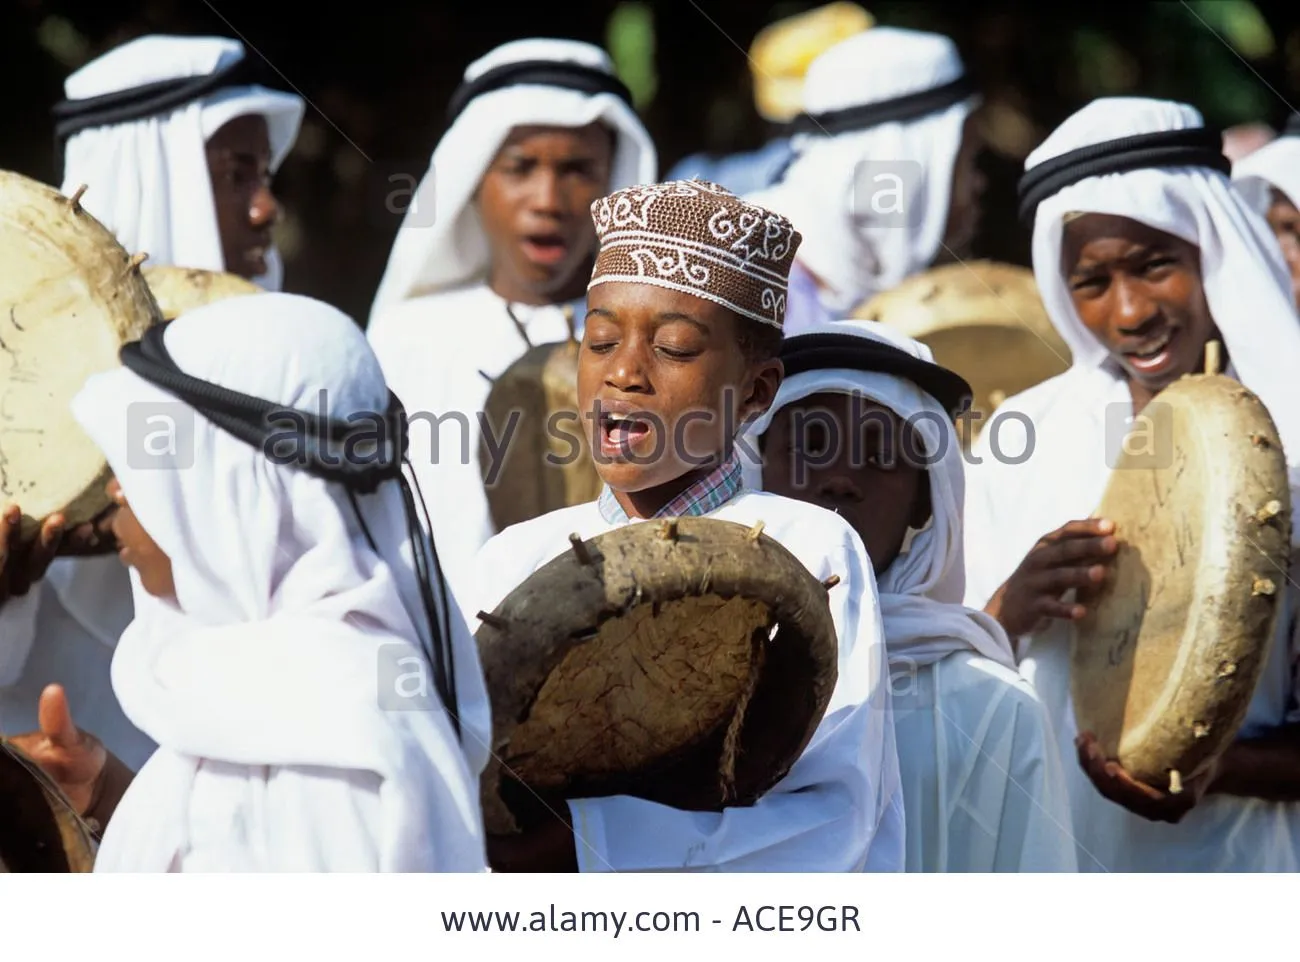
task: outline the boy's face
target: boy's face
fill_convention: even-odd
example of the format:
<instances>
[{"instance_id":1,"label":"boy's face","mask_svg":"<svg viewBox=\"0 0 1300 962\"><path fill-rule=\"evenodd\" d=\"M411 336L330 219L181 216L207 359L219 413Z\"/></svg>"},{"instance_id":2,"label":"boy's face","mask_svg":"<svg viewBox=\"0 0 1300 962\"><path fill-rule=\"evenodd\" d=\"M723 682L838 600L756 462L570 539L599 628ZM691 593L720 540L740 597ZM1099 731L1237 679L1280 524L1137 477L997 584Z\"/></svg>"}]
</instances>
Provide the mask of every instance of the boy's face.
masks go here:
<instances>
[{"instance_id":1,"label":"boy's face","mask_svg":"<svg viewBox=\"0 0 1300 962\"><path fill-rule=\"evenodd\" d=\"M762 440L764 490L813 504L841 515L861 537L879 577L897 557L909 525L921 529L930 515L929 483L919 437L895 412L864 398L838 393L815 394L783 408L775 414Z\"/></svg>"},{"instance_id":2,"label":"boy's face","mask_svg":"<svg viewBox=\"0 0 1300 962\"><path fill-rule=\"evenodd\" d=\"M554 296L587 265L595 244L595 232L590 213L591 204L608 190L615 143L609 128L595 122L583 128L521 127L513 129L486 172L476 194L477 205L491 249L495 286L508 289L511 297Z\"/></svg>"},{"instance_id":3,"label":"boy's face","mask_svg":"<svg viewBox=\"0 0 1300 962\"><path fill-rule=\"evenodd\" d=\"M1204 347L1216 331L1202 285L1199 247L1132 219L1113 215L1086 214L1066 224L1062 252L1062 269L1075 308L1084 325L1120 364L1130 380L1155 394L1182 376L1202 369Z\"/></svg>"},{"instance_id":4,"label":"boy's face","mask_svg":"<svg viewBox=\"0 0 1300 962\"><path fill-rule=\"evenodd\" d=\"M611 282L598 285L590 290L585 331L579 357L578 392L585 426L599 475L613 490L634 493L674 482L690 472L717 465L746 419L767 410L781 381L781 364L776 358L762 362L747 361L737 341L738 325L754 323L709 300L644 284Z\"/></svg>"},{"instance_id":5,"label":"boy's face","mask_svg":"<svg viewBox=\"0 0 1300 962\"><path fill-rule=\"evenodd\" d=\"M267 120L259 115L244 115L227 122L206 143L206 153L226 271L250 279L267 273L266 255L272 245L272 228L280 216L280 209L271 188L271 150Z\"/></svg>"},{"instance_id":6,"label":"boy's face","mask_svg":"<svg viewBox=\"0 0 1300 962\"><path fill-rule=\"evenodd\" d=\"M1272 189L1272 202L1267 215L1267 219L1277 238L1292 278L1293 296L1300 307L1300 211L1287 195L1276 189Z\"/></svg>"}]
</instances>

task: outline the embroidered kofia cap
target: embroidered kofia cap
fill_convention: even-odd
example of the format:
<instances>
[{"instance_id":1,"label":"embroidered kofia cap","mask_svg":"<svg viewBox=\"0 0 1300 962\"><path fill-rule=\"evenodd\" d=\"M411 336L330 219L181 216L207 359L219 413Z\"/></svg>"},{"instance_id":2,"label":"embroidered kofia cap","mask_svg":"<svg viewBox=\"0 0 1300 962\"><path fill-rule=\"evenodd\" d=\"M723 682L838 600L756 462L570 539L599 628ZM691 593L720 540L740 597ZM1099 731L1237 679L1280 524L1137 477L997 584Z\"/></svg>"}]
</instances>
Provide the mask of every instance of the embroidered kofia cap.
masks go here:
<instances>
[{"instance_id":1,"label":"embroidered kofia cap","mask_svg":"<svg viewBox=\"0 0 1300 962\"><path fill-rule=\"evenodd\" d=\"M592 214L600 246L589 287L610 282L643 283L679 291L714 301L747 318L779 328L783 326L790 268L802 237L785 217L746 201L718 185L700 179L629 187L594 202Z\"/></svg>"}]
</instances>

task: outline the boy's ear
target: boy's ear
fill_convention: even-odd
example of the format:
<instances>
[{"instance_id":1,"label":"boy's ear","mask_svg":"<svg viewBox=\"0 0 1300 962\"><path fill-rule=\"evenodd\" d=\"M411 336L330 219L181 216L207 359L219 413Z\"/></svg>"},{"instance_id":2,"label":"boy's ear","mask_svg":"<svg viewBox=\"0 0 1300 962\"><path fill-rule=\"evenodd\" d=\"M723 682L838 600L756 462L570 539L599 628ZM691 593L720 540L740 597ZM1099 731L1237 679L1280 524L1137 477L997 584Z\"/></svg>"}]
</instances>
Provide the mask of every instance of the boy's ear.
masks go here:
<instances>
[{"instance_id":1,"label":"boy's ear","mask_svg":"<svg viewBox=\"0 0 1300 962\"><path fill-rule=\"evenodd\" d=\"M741 412L742 420L760 416L767 411L774 402L784 377L784 363L778 358L773 358L752 367L747 396L742 400Z\"/></svg>"}]
</instances>

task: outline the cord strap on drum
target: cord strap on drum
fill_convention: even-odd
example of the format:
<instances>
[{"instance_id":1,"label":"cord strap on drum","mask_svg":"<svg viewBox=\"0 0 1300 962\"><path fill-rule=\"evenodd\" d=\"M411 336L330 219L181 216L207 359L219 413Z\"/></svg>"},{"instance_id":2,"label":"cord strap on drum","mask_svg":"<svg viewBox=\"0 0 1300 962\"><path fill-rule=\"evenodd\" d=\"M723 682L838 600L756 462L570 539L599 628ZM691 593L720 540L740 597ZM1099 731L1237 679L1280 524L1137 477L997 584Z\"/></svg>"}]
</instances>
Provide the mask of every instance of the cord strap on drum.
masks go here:
<instances>
[{"instance_id":1,"label":"cord strap on drum","mask_svg":"<svg viewBox=\"0 0 1300 962\"><path fill-rule=\"evenodd\" d=\"M576 63L545 60L534 60L505 64L489 70L474 80L465 82L453 93L448 107L447 122L450 127L472 100L487 93L512 86L537 85L572 90L592 95L607 93L614 95L631 107L633 99L629 88L615 76L601 69Z\"/></svg>"},{"instance_id":2,"label":"cord strap on drum","mask_svg":"<svg viewBox=\"0 0 1300 962\"><path fill-rule=\"evenodd\" d=\"M124 366L143 379L175 396L222 430L262 452L271 462L300 469L324 480L341 484L347 491L360 526L372 548L377 551L356 497L374 493L383 482L396 482L400 487L421 598L430 631L431 650L427 651L438 692L459 738L461 733L457 699L449 604L446 585L431 534L425 536L429 513L410 486L402 469L407 462L407 421L401 402L390 392L387 412L357 412L343 420L309 412L238 392L189 375L180 369L165 347L166 323L149 328L140 340L123 346L119 355ZM276 448L291 443L292 457L276 455ZM432 594L435 581L440 588L441 606Z\"/></svg>"},{"instance_id":3,"label":"cord strap on drum","mask_svg":"<svg viewBox=\"0 0 1300 962\"><path fill-rule=\"evenodd\" d=\"M1086 146L1051 159L1026 171L1018 183L1020 219L1027 225L1032 225L1038 205L1045 199L1086 178L1147 168L1176 167L1203 167L1231 175L1231 163L1222 152L1222 134L1218 131L1202 127L1135 135Z\"/></svg>"}]
</instances>

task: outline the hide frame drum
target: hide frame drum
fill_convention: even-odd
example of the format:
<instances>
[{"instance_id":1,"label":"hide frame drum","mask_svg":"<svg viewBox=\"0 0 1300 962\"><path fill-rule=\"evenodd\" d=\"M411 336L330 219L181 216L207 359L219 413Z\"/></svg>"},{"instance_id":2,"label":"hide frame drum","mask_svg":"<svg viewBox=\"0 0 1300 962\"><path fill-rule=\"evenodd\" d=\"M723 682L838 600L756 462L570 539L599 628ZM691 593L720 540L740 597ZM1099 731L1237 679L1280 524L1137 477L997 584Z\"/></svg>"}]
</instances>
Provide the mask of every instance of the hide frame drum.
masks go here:
<instances>
[{"instance_id":1,"label":"hide frame drum","mask_svg":"<svg viewBox=\"0 0 1300 962\"><path fill-rule=\"evenodd\" d=\"M185 312L229 297L261 293L262 289L252 282L235 274L199 269L165 265L161 266L146 266L143 270L144 277L159 307L164 320L170 321Z\"/></svg>"},{"instance_id":2,"label":"hide frame drum","mask_svg":"<svg viewBox=\"0 0 1300 962\"><path fill-rule=\"evenodd\" d=\"M69 198L45 185L12 172L0 171L0 320L0 499L17 503L23 511L20 538L34 538L44 517L62 511L70 527L92 520L111 505L104 488L110 476L106 459L72 417L70 401L92 374L119 367L118 350L161 319L159 309L139 269L147 254L129 255L109 231L79 205L84 187Z\"/></svg>"},{"instance_id":3,"label":"hide frame drum","mask_svg":"<svg viewBox=\"0 0 1300 962\"><path fill-rule=\"evenodd\" d=\"M76 815L71 803L55 784L37 765L10 742L0 736L0 874L37 873L87 873L92 870L96 852L95 839L82 819Z\"/></svg>"},{"instance_id":4,"label":"hide frame drum","mask_svg":"<svg viewBox=\"0 0 1300 962\"><path fill-rule=\"evenodd\" d=\"M497 532L560 508L593 501L599 496L602 484L591 456L587 433L591 423L579 410L577 383L579 342L574 332L572 308L566 305L565 314L571 333L565 341L532 346L493 382L484 410L494 438L504 446L502 462L497 463L485 435L478 454L491 516Z\"/></svg>"},{"instance_id":5,"label":"hide frame drum","mask_svg":"<svg viewBox=\"0 0 1300 962\"><path fill-rule=\"evenodd\" d=\"M853 312L854 319L883 322L929 347L936 363L961 375L973 387L972 416L959 433L964 444L973 442L1002 401L1069 369L1072 352L1055 330L1042 302L1031 270L1015 265L979 260L937 267L908 278L893 289L876 295Z\"/></svg>"},{"instance_id":6,"label":"hide frame drum","mask_svg":"<svg viewBox=\"0 0 1300 962\"><path fill-rule=\"evenodd\" d=\"M1236 381L1213 373L1183 377L1160 393L1133 423L1095 516L1114 520L1120 547L1111 573L1085 618L1073 626L1071 687L1078 730L1094 732L1108 757L1117 759L1133 777L1163 791L1179 792L1183 782L1202 773L1235 739L1264 668L1287 582L1292 518L1286 463L1276 427L1260 399Z\"/></svg>"},{"instance_id":7,"label":"hide frame drum","mask_svg":"<svg viewBox=\"0 0 1300 962\"><path fill-rule=\"evenodd\" d=\"M479 613L478 647L493 713L493 752L482 782L485 824L490 835L511 835L550 820L567 799L630 795L684 810L707 811L753 803L783 778L808 744L829 703L838 673L838 639L827 599L839 576L820 582L783 546L754 528L716 519L691 517L629 524L585 541L571 534L569 547L512 591L492 613Z\"/></svg>"}]
</instances>

